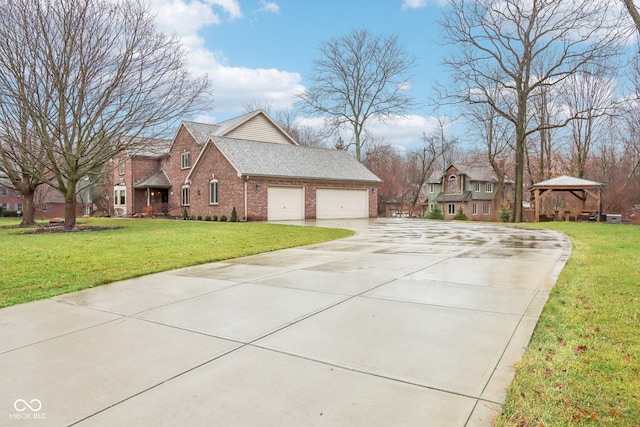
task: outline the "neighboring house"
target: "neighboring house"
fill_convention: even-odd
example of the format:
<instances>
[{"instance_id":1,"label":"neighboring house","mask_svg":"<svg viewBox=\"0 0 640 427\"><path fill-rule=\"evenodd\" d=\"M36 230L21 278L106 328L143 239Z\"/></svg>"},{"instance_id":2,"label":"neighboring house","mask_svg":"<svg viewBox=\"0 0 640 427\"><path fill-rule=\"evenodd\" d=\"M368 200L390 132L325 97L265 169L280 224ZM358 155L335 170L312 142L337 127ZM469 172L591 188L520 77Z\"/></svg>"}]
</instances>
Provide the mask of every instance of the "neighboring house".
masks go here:
<instances>
[{"instance_id":1,"label":"neighboring house","mask_svg":"<svg viewBox=\"0 0 640 427\"><path fill-rule=\"evenodd\" d=\"M22 211L22 199L21 195L19 191L15 190L10 180L4 177L0 177L0 205L3 209L1 210Z\"/></svg>"},{"instance_id":2,"label":"neighboring house","mask_svg":"<svg viewBox=\"0 0 640 427\"><path fill-rule=\"evenodd\" d=\"M470 220L489 221L497 220L498 211L503 200L496 200L496 187L499 181L492 167L488 164L470 163L472 164L452 164L443 172L435 173L430 177L422 191L424 200L422 204L427 212L433 211L435 203L439 206L447 219L451 219L462 210ZM513 182L510 178L505 178L503 194L509 193Z\"/></svg>"},{"instance_id":3,"label":"neighboring house","mask_svg":"<svg viewBox=\"0 0 640 427\"><path fill-rule=\"evenodd\" d=\"M322 218L368 218L377 216L377 188L382 181L344 151L300 146L263 111L259 110L216 124L182 122L170 146L157 140L155 153L150 153L150 145L141 153L124 153L114 160L114 207L119 215L133 215L137 213L200 216L230 216L234 207L239 220L292 220Z\"/></svg>"},{"instance_id":4,"label":"neighboring house","mask_svg":"<svg viewBox=\"0 0 640 427\"><path fill-rule=\"evenodd\" d=\"M55 189L45 184L41 184L37 189L34 195L35 219L49 219L57 217L64 217L65 213L65 203L63 195ZM0 178L0 205L4 210L19 211L23 211L23 202L21 193L13 187L10 181L6 178ZM77 215L90 214L90 203L83 203L82 195L78 197ZM79 188L83 189L83 180L77 184Z\"/></svg>"}]
</instances>

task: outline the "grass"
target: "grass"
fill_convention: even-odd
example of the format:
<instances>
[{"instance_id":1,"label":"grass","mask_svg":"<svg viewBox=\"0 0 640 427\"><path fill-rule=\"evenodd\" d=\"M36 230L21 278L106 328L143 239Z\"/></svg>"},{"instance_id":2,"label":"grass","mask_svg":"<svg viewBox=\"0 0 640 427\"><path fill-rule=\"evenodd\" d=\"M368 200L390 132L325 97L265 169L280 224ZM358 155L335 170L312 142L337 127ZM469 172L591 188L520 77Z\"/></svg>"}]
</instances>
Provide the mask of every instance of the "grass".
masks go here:
<instances>
[{"instance_id":1,"label":"grass","mask_svg":"<svg viewBox=\"0 0 640 427\"><path fill-rule=\"evenodd\" d=\"M81 222L91 226L122 227L118 229L93 232L34 234L24 235L22 229L0 229L0 252L2 256L0 271L0 308L92 287L124 279L176 268L216 261L346 237L354 233L346 230L254 223L191 222L171 220L88 219ZM18 224L18 219L0 218L0 227Z\"/></svg>"},{"instance_id":2,"label":"grass","mask_svg":"<svg viewBox=\"0 0 640 427\"><path fill-rule=\"evenodd\" d=\"M517 365L516 377L510 388L501 414L496 421L496 426L640 426L640 227L629 225L570 223L546 223L541 226L563 232L570 237L573 247L572 254L549 298L524 356Z\"/></svg>"}]
</instances>

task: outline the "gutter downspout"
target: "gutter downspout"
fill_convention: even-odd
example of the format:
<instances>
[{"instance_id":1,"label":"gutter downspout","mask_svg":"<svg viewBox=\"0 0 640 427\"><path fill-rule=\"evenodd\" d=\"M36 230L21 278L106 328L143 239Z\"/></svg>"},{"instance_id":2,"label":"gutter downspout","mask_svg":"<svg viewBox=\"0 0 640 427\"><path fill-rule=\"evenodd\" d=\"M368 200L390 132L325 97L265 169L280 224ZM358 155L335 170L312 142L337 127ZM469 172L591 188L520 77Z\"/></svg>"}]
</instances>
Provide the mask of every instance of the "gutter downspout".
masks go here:
<instances>
[{"instance_id":1,"label":"gutter downspout","mask_svg":"<svg viewBox=\"0 0 640 427\"><path fill-rule=\"evenodd\" d=\"M247 205L248 199L248 181L249 177L246 177L244 181L244 220L247 221L248 211L248 203Z\"/></svg>"}]
</instances>

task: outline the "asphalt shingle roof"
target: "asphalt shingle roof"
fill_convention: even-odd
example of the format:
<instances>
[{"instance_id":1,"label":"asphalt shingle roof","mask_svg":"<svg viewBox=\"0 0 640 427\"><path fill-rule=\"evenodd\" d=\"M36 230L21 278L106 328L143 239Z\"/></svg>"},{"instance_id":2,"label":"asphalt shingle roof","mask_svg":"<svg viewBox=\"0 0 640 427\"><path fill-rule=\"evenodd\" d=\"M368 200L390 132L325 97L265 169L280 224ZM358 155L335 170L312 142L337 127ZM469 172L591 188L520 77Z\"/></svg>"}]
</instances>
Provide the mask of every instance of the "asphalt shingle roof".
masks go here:
<instances>
[{"instance_id":1,"label":"asphalt shingle roof","mask_svg":"<svg viewBox=\"0 0 640 427\"><path fill-rule=\"evenodd\" d=\"M170 181L163 169L158 169L147 176L138 181L134 184L134 188L169 188L172 186Z\"/></svg>"},{"instance_id":2,"label":"asphalt shingle roof","mask_svg":"<svg viewBox=\"0 0 640 427\"><path fill-rule=\"evenodd\" d=\"M569 176L561 176L554 178L534 184L531 188L540 187L598 187L603 185L602 183L578 178Z\"/></svg>"},{"instance_id":3,"label":"asphalt shingle roof","mask_svg":"<svg viewBox=\"0 0 640 427\"><path fill-rule=\"evenodd\" d=\"M380 179L346 152L341 150L315 148L285 144L281 144L246 140L223 137L218 137L214 140L216 146L238 171L242 176L255 176L345 181L375 182L380 183Z\"/></svg>"}]
</instances>

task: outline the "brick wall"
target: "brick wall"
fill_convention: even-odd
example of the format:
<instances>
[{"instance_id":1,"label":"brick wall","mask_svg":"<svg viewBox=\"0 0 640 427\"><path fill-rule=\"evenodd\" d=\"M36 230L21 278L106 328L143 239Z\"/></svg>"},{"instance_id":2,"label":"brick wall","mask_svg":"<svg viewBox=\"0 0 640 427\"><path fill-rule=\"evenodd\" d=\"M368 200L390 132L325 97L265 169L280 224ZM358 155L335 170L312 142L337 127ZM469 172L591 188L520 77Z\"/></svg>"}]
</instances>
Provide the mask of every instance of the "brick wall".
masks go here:
<instances>
[{"instance_id":1,"label":"brick wall","mask_svg":"<svg viewBox=\"0 0 640 427\"><path fill-rule=\"evenodd\" d=\"M314 219L316 211L316 189L321 188L366 189L369 193L369 217L377 217L377 193L372 192L370 188L377 188L376 184L329 182L302 180L285 180L254 178L249 178L246 183L246 191L247 209L245 218L245 181L237 176L237 172L213 144L208 149L197 170L191 177L190 192L190 205L186 208L189 216L220 216L224 215L230 218L232 210L235 206L239 220L266 220L268 215L268 186L292 186L305 188L305 215L307 219ZM173 185L170 197L170 205L180 204L181 188L186 174L173 166L169 168L165 167ZM210 204L210 183L214 178L218 183L218 204ZM181 215L183 207L171 211L171 215ZM175 151L170 162L179 162L179 155ZM181 173L182 181L174 178L174 173ZM195 161L192 156L192 165Z\"/></svg>"}]
</instances>

